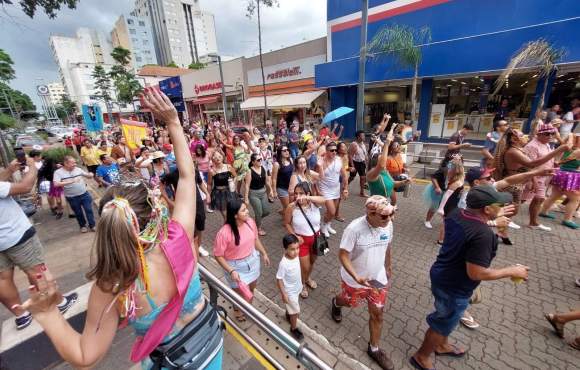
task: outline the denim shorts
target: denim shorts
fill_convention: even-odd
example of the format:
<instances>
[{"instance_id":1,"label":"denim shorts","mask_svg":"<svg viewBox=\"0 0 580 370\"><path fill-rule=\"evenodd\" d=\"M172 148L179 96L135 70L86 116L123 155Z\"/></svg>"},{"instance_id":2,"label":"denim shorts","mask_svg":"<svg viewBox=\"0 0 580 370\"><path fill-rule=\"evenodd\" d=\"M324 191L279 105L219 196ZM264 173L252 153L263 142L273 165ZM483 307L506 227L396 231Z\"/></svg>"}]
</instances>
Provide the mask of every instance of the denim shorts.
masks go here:
<instances>
[{"instance_id":1,"label":"denim shorts","mask_svg":"<svg viewBox=\"0 0 580 370\"><path fill-rule=\"evenodd\" d=\"M240 278L244 283L248 285L255 281L259 278L261 272L260 259L260 253L255 249L250 255L244 258L236 260L226 260L229 265L239 274ZM231 279L231 275L225 272L225 276L231 288L237 288L239 284Z\"/></svg>"},{"instance_id":2,"label":"denim shorts","mask_svg":"<svg viewBox=\"0 0 580 370\"><path fill-rule=\"evenodd\" d=\"M276 191L278 195L278 197L289 197L289 194L288 189L276 188Z\"/></svg>"},{"instance_id":3,"label":"denim shorts","mask_svg":"<svg viewBox=\"0 0 580 370\"><path fill-rule=\"evenodd\" d=\"M469 297L465 298L453 296L443 289L432 285L431 289L435 300L434 304L435 308L435 311L428 315L426 320L430 328L441 335L448 337L458 325L462 316L469 304Z\"/></svg>"}]
</instances>

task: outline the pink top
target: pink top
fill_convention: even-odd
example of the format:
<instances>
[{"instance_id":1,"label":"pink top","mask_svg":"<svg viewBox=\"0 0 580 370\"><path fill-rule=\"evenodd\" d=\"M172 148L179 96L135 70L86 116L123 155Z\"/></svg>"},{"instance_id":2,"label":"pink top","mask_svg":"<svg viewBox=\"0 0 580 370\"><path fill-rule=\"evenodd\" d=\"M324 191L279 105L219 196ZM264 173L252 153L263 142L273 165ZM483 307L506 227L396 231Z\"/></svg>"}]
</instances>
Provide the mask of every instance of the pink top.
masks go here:
<instances>
[{"instance_id":1,"label":"pink top","mask_svg":"<svg viewBox=\"0 0 580 370\"><path fill-rule=\"evenodd\" d=\"M236 260L245 258L251 254L255 249L255 241L258 236L256 224L253 219L249 219L243 226L239 227L240 240L239 245L235 245L235 240L234 235L229 225L225 224L217 233L214 245L214 256L224 257L227 260Z\"/></svg>"},{"instance_id":2,"label":"pink top","mask_svg":"<svg viewBox=\"0 0 580 370\"><path fill-rule=\"evenodd\" d=\"M552 151L548 144L544 144L540 142L536 139L531 140L524 148L524 150L530 159L533 160L543 157L547 155ZM547 162L537 167L539 168L546 169L554 168L554 159L552 159Z\"/></svg>"},{"instance_id":3,"label":"pink top","mask_svg":"<svg viewBox=\"0 0 580 370\"><path fill-rule=\"evenodd\" d=\"M191 152L194 156L195 154L195 150L197 146L197 145L201 144L207 151L208 146L205 140L203 139L197 139L199 140L192 139L192 140L190 143L190 154Z\"/></svg>"},{"instance_id":4,"label":"pink top","mask_svg":"<svg viewBox=\"0 0 580 370\"><path fill-rule=\"evenodd\" d=\"M196 155L196 159L198 166L199 171L203 172L207 172L209 171L210 163L210 158L206 151L206 155L204 158L197 156Z\"/></svg>"}]
</instances>

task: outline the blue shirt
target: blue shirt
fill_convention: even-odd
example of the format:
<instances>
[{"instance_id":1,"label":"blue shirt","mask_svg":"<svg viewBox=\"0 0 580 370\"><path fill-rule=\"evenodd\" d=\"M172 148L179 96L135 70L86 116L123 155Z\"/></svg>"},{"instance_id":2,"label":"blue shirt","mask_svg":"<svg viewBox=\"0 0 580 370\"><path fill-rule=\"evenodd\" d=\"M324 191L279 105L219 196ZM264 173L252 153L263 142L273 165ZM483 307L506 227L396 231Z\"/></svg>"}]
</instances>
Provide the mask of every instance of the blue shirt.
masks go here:
<instances>
[{"instance_id":1,"label":"blue shirt","mask_svg":"<svg viewBox=\"0 0 580 370\"><path fill-rule=\"evenodd\" d=\"M118 165L114 163L110 165L99 165L96 171L97 176L102 178L106 183L111 184L116 184L120 183L119 169Z\"/></svg>"},{"instance_id":2,"label":"blue shirt","mask_svg":"<svg viewBox=\"0 0 580 370\"><path fill-rule=\"evenodd\" d=\"M444 241L436 260L430 271L431 282L433 286L443 289L451 295L462 298L469 298L480 282L471 280L467 274L467 262L488 268L496 254L498 244L497 237L486 223L464 210L455 208L445 219L445 234Z\"/></svg>"},{"instance_id":3,"label":"blue shirt","mask_svg":"<svg viewBox=\"0 0 580 370\"><path fill-rule=\"evenodd\" d=\"M168 166L170 171L173 171L177 169L176 160L176 158L174 152L171 152L165 156L165 162L166 162Z\"/></svg>"}]
</instances>

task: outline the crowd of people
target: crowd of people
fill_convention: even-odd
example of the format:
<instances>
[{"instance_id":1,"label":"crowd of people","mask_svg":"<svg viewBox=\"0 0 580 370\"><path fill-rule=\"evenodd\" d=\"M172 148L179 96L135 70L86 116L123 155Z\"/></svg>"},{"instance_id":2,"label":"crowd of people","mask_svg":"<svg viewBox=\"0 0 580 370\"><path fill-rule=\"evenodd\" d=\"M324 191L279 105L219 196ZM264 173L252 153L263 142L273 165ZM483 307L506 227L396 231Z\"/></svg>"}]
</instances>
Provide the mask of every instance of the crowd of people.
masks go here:
<instances>
[{"instance_id":1,"label":"crowd of people","mask_svg":"<svg viewBox=\"0 0 580 370\"><path fill-rule=\"evenodd\" d=\"M312 276L317 260L328 252L328 241L337 235L336 222L349 222L339 239L340 293L329 298L331 318L340 324L344 309L367 302L369 317L368 356L383 369L394 369L393 363L380 344L384 309L393 279L392 250L396 237L395 214L412 183L407 146L415 138L411 122L393 123L389 114L373 128L368 142L364 131L357 131L352 142L340 141L344 128L337 124L318 126L314 123L280 120L276 126L269 120L262 126L229 127L218 120L183 127L168 98L154 89L146 89L143 99L160 122L134 151L119 132L90 139L82 130L64 144L78 155L67 155L59 165L48 160L37 166L30 157L27 172L18 184L7 182L8 176L23 169L15 162L2 174L0 200L18 212L10 197L48 180L49 206L58 219L63 216L62 193L72 210L82 232L95 232L96 262L87 276L95 282L90 295L85 331L79 335L61 316L77 297L62 297L40 256L21 258L24 249L42 249L32 227L23 221L18 232L0 246L0 297L16 316L17 327L23 328L36 318L63 358L77 367L93 366L107 351L120 322L132 325L138 336L130 357L147 368L189 361L201 369L220 369L223 350L220 329L209 324L218 313L202 298L197 258L211 254L222 269L229 286L251 304L263 267L278 262L276 280L292 336L300 341L305 338L298 325L301 299L308 299L319 286ZM564 210L562 225L576 230L580 193L580 138L566 113L561 117L553 111L537 117L529 136L500 119L494 123L494 130L487 135L480 166L468 167L462 153L472 145L465 139L473 129L468 123L450 138L443 160L424 191L427 213L424 226L431 230L433 217L443 218L438 234L439 253L430 270L431 289L436 309L427 316L428 329L421 347L408 361L417 369L434 369L432 355L462 357L467 352L447 340L460 323L473 330L480 326L467 309L480 298L479 283L506 278L516 281L527 280L529 267L518 265L496 268L490 266L497 253L498 241L511 246L508 228L521 228L511 220L525 201L529 201L529 227L543 233L552 231L539 220L555 219L554 211ZM268 253L274 246L262 244L261 238L268 234L263 221L277 210L286 235L279 242L285 253L280 261L271 261ZM341 203L351 196L348 185L359 175L358 201L364 210L358 219L346 220L341 213ZM210 248L201 244L207 213L220 213L223 223ZM14 265L26 271L31 284L29 301L22 303L12 281ZM545 314L559 336L566 322L578 319L578 312ZM99 203L97 223L86 181L93 181L106 192ZM201 345L179 352L184 337L196 339ZM245 314L235 309L235 319L245 321ZM572 108L572 120L578 120L579 107ZM0 215L2 226L12 216ZM570 344L579 350L580 337ZM76 164L79 157L86 170Z\"/></svg>"}]
</instances>

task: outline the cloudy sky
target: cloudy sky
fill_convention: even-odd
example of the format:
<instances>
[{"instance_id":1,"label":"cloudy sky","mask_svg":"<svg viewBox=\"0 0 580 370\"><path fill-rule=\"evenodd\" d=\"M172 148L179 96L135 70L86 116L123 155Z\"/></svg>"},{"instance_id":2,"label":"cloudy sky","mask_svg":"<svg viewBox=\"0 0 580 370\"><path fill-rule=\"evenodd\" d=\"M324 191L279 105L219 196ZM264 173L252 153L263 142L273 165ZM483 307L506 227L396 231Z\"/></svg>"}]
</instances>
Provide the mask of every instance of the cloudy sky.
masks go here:
<instances>
[{"instance_id":1,"label":"cloudy sky","mask_svg":"<svg viewBox=\"0 0 580 370\"><path fill-rule=\"evenodd\" d=\"M39 11L32 21L16 6L8 6L0 7L0 47L9 53L13 59L17 78L10 84L15 88L27 93L39 107L38 98L35 92L35 86L41 82L47 83L59 80L56 64L53 59L48 40L51 34L73 36L77 27L87 27L101 30L108 35L119 14L132 10L134 0L81 0L76 10L65 9L59 12L57 18L52 20ZM262 14L263 34L263 49L268 51L326 35L326 0L280 0L280 7L265 9ZM258 53L257 34L257 21L248 19L245 15L247 0L200 0L202 9L213 12L215 16L219 52L227 56L254 55Z\"/></svg>"}]
</instances>

